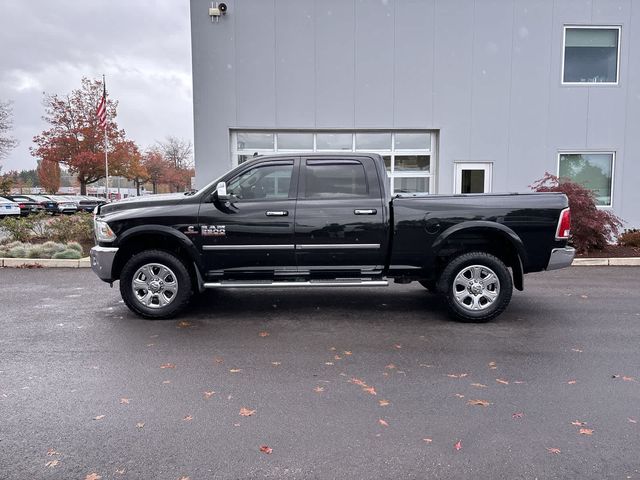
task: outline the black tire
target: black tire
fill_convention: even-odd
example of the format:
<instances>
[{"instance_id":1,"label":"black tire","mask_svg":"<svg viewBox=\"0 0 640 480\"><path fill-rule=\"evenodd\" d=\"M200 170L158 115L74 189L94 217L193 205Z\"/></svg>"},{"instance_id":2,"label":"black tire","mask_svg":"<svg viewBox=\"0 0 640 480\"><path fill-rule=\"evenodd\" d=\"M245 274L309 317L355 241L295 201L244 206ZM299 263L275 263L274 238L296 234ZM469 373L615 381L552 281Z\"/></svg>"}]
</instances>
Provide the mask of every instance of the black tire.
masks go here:
<instances>
[{"instance_id":1,"label":"black tire","mask_svg":"<svg viewBox=\"0 0 640 480\"><path fill-rule=\"evenodd\" d=\"M488 322L503 312L510 302L513 290L513 283L511 275L507 267L499 258L484 252L471 252L459 256L450 261L442 272L438 284L439 291L443 292L449 311L454 318L463 322ZM491 281L488 271L496 275L498 282ZM468 287L460 289L463 280L467 283ZM473 272L478 272L474 266L481 267L477 276ZM490 278L489 283L485 284L484 278ZM477 294L472 288L482 289ZM473 309L475 304L477 310ZM474 279L479 276L479 280Z\"/></svg>"},{"instance_id":2,"label":"black tire","mask_svg":"<svg viewBox=\"0 0 640 480\"><path fill-rule=\"evenodd\" d=\"M134 255L125 263L120 276L120 292L125 303L130 310L141 317L149 319L168 319L174 317L186 307L191 299L193 287L190 275L183 261L172 253L160 250L147 250ZM156 280L160 285L160 291L152 291L152 287L158 287L157 283L146 289L142 288L134 292L133 286L134 276L146 279L144 272L140 272L141 268L154 264L149 271L154 277L147 281ZM140 297L149 299L148 304L143 303ZM174 289L176 291L167 299L169 292ZM157 267L158 265L164 267L168 272ZM162 302L169 302L165 305L161 305ZM148 280L142 280L143 283Z\"/></svg>"}]
</instances>

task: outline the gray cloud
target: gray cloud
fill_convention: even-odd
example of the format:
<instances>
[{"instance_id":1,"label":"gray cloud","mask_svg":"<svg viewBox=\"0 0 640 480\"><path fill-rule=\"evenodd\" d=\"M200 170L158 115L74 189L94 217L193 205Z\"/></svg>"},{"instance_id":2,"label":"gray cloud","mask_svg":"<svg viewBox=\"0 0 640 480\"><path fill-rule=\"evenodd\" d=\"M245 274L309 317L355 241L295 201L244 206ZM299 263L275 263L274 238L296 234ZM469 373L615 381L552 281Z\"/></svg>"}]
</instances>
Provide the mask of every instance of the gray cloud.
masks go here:
<instances>
[{"instance_id":1,"label":"gray cloud","mask_svg":"<svg viewBox=\"0 0 640 480\"><path fill-rule=\"evenodd\" d=\"M32 137L47 127L42 120L42 92L64 94L80 86L80 77L100 78L103 73L107 76L107 86L110 96L119 101L118 124L143 148L170 134L191 140L193 136L189 0L58 0L45 2L41 0L0 0L0 99L13 101L15 135L21 143L3 163L3 170L32 168L36 161L29 153Z\"/></svg>"}]
</instances>

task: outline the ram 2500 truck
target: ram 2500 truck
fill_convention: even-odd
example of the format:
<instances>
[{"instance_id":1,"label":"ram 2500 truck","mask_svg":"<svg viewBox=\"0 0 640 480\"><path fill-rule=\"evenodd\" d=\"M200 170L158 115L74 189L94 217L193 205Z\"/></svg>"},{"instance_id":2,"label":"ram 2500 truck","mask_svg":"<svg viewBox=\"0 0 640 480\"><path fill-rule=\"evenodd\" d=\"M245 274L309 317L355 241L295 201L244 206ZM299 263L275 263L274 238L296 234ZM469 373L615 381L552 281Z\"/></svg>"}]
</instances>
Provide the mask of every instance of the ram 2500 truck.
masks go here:
<instances>
[{"instance_id":1,"label":"ram 2500 truck","mask_svg":"<svg viewBox=\"0 0 640 480\"><path fill-rule=\"evenodd\" d=\"M300 154L258 157L241 165L196 193L148 196L102 205L95 210L95 235L97 244L90 252L93 271L106 282L120 281L120 291L126 305L139 316L156 319L173 317L186 306L194 293L217 288L328 287L386 286L391 278L397 283L417 281L430 292L441 294L454 317L464 321L485 322L499 315L509 305L513 288L523 290L523 274L570 266L576 251L567 245L570 229L570 212L566 195L552 193L459 195L391 194L383 159L377 154Z\"/></svg>"}]
</instances>

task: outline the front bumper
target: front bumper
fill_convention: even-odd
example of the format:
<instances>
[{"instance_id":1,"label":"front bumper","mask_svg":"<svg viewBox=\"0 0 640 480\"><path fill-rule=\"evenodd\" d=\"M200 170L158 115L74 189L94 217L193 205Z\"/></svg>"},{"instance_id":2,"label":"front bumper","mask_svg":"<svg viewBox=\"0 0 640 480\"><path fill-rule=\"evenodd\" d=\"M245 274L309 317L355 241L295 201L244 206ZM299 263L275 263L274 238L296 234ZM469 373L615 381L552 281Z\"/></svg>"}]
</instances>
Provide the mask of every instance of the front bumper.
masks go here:
<instances>
[{"instance_id":1,"label":"front bumper","mask_svg":"<svg viewBox=\"0 0 640 480\"><path fill-rule=\"evenodd\" d=\"M570 247L566 247L562 248L554 248L551 253L551 254L546 270L552 270L564 268L568 267L571 265L576 253L574 248Z\"/></svg>"},{"instance_id":2,"label":"front bumper","mask_svg":"<svg viewBox=\"0 0 640 480\"><path fill-rule=\"evenodd\" d=\"M114 260L118 250L116 247L108 247L94 246L90 251L90 255L91 267L95 274L102 280L106 282L113 282L112 273L112 268Z\"/></svg>"}]
</instances>

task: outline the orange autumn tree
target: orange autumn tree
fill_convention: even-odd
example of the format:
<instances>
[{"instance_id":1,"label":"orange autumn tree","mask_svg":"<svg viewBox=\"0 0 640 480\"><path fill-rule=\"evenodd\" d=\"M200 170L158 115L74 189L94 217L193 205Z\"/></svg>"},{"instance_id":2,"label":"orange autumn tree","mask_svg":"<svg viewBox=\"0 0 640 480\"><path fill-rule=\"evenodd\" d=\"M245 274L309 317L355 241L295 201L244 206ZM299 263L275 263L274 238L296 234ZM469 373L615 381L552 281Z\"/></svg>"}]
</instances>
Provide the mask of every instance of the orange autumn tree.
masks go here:
<instances>
[{"instance_id":1,"label":"orange autumn tree","mask_svg":"<svg viewBox=\"0 0 640 480\"><path fill-rule=\"evenodd\" d=\"M38 162L37 171L38 179L40 186L47 192L45 193L53 194L57 193L60 187L61 179L60 167L58 163L47 160L42 160Z\"/></svg>"},{"instance_id":2,"label":"orange autumn tree","mask_svg":"<svg viewBox=\"0 0 640 480\"><path fill-rule=\"evenodd\" d=\"M35 148L31 148L31 154L43 161L50 161L67 166L69 172L76 175L81 189L81 194L86 194L86 186L105 177L105 160L104 131L100 126L95 112L103 92L103 85L100 81L82 78L80 87L67 95L49 94L44 95L45 114L43 118L49 125L48 129L34 137ZM118 128L116 120L118 102L107 97L107 128L109 167L110 171L122 175L127 169L127 165L130 160L131 149L124 145L126 141L125 131Z\"/></svg>"}]
</instances>

